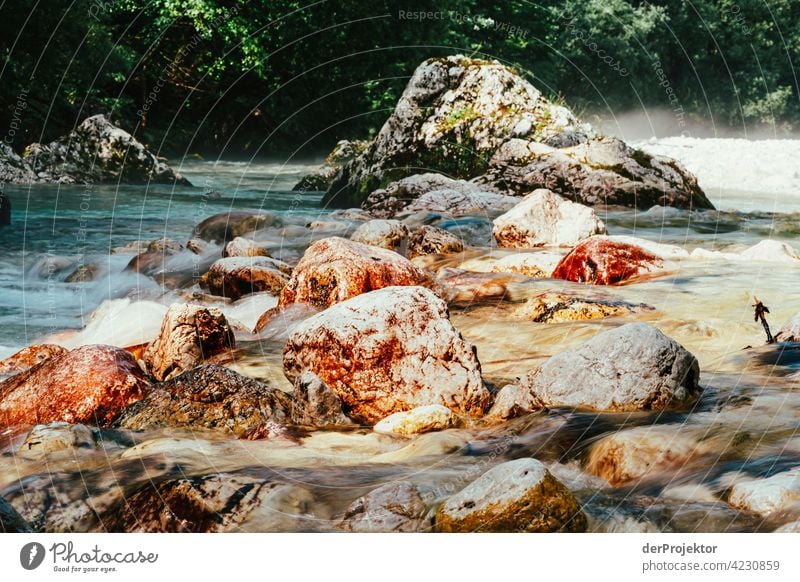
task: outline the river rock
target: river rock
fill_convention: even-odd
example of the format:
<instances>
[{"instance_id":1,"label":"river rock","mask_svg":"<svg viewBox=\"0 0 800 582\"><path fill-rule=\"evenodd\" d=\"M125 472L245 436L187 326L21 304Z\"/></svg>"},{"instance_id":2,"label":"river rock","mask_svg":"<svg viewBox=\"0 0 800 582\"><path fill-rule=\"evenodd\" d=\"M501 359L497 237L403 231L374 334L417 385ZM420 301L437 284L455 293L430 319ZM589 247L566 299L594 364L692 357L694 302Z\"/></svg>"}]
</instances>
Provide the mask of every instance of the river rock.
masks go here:
<instances>
[{"instance_id":1,"label":"river rock","mask_svg":"<svg viewBox=\"0 0 800 582\"><path fill-rule=\"evenodd\" d=\"M233 211L214 215L204 220L193 229L192 237L218 244L223 244L256 231L269 227L282 225L280 219L271 213L261 213L257 214L241 211Z\"/></svg>"},{"instance_id":2,"label":"river rock","mask_svg":"<svg viewBox=\"0 0 800 582\"><path fill-rule=\"evenodd\" d=\"M42 362L56 356L64 355L69 351L61 346L53 344L38 344L29 346L10 356L4 360L0 361L0 376L9 376L18 374L27 370Z\"/></svg>"},{"instance_id":3,"label":"river rock","mask_svg":"<svg viewBox=\"0 0 800 582\"><path fill-rule=\"evenodd\" d=\"M102 519L104 529L109 532L144 533L172 532L201 533L243 531L301 531L309 529L310 511L313 498L307 490L290 484L269 481L245 475L220 473L205 476L180 478L155 484L147 484L125 499Z\"/></svg>"},{"instance_id":4,"label":"river rock","mask_svg":"<svg viewBox=\"0 0 800 582\"><path fill-rule=\"evenodd\" d=\"M493 404L487 415L489 419L503 421L522 416L541 409L541 405L538 399L528 387L518 384L508 384L500 389L495 396Z\"/></svg>"},{"instance_id":5,"label":"river rock","mask_svg":"<svg viewBox=\"0 0 800 582\"><path fill-rule=\"evenodd\" d=\"M651 325L644 323L632 323L599 334L573 349L554 355L540 367L530 372L519 381L520 386L529 390L540 406L564 406L605 411L661 410L666 408L683 406L695 400L699 393L699 365L697 359L683 347Z\"/></svg>"},{"instance_id":6,"label":"river rock","mask_svg":"<svg viewBox=\"0 0 800 582\"><path fill-rule=\"evenodd\" d=\"M545 468L541 462L530 458L524 458L501 464L487 471L461 491L448 499L436 512L436 528L443 532L582 532L586 530L587 520L573 494Z\"/></svg>"},{"instance_id":7,"label":"river rock","mask_svg":"<svg viewBox=\"0 0 800 582\"><path fill-rule=\"evenodd\" d=\"M785 524L774 530L774 533L800 533L800 521L795 521Z\"/></svg>"},{"instance_id":8,"label":"river rock","mask_svg":"<svg viewBox=\"0 0 800 582\"><path fill-rule=\"evenodd\" d=\"M383 485L356 500L348 507L342 520L338 527L345 531L368 533L410 532L417 532L426 530L425 516L427 512L425 504L415 486L410 481L399 481Z\"/></svg>"},{"instance_id":9,"label":"river rock","mask_svg":"<svg viewBox=\"0 0 800 582\"><path fill-rule=\"evenodd\" d=\"M358 227L355 232L350 236L351 240L359 243L383 248L404 254L406 248L408 244L409 231L405 224L397 220L391 220L375 219L367 222Z\"/></svg>"},{"instance_id":10,"label":"river rock","mask_svg":"<svg viewBox=\"0 0 800 582\"><path fill-rule=\"evenodd\" d=\"M390 286L411 286L422 285L433 286L433 280L405 258L391 251L335 237L315 241L308 248L293 272L290 280L280 295L279 306L283 307L295 303L306 303L323 308L371 291Z\"/></svg>"},{"instance_id":11,"label":"river rock","mask_svg":"<svg viewBox=\"0 0 800 582\"><path fill-rule=\"evenodd\" d=\"M273 420L280 423L287 422L291 413L292 405L290 396L280 390L258 381L241 375L229 369L213 364L206 364L188 371L167 381L154 385L151 391L141 400L125 409L116 424L123 428L138 430L168 426L180 428L221 430L241 437L258 427L261 423Z\"/></svg>"},{"instance_id":12,"label":"river rock","mask_svg":"<svg viewBox=\"0 0 800 582\"><path fill-rule=\"evenodd\" d=\"M126 267L126 270L131 270L148 276L152 276L160 272L164 272L166 268L167 259L183 251L184 247L176 241L166 238L149 241L145 250L132 259Z\"/></svg>"},{"instance_id":13,"label":"river rock","mask_svg":"<svg viewBox=\"0 0 800 582\"><path fill-rule=\"evenodd\" d=\"M361 140L340 140L326 158L324 164L317 170L303 176L299 182L293 187L293 191L326 191L329 187L331 182L342 165L350 161L364 150L369 142Z\"/></svg>"},{"instance_id":14,"label":"river rock","mask_svg":"<svg viewBox=\"0 0 800 582\"><path fill-rule=\"evenodd\" d=\"M597 137L567 148L550 147L535 140L510 139L497 149L489 163L486 173L475 181L493 186L501 192L512 195L523 195L538 188L546 188L567 199L591 206L618 205L646 210L654 206L665 206L696 209L713 209L712 205L699 186L696 178L676 161L662 156L654 156L629 146L615 137Z\"/></svg>"},{"instance_id":15,"label":"river rock","mask_svg":"<svg viewBox=\"0 0 800 582\"><path fill-rule=\"evenodd\" d=\"M125 406L140 399L147 391L150 385L132 355L125 350L103 345L88 345L49 359L0 383L0 424L7 426L24 424L33 425L61 421L74 423L109 425Z\"/></svg>"},{"instance_id":16,"label":"river rock","mask_svg":"<svg viewBox=\"0 0 800 582\"><path fill-rule=\"evenodd\" d=\"M352 421L343 413L342 402L338 395L334 392L314 373L308 371L302 373L296 378L292 395L291 418L293 424L308 426L325 427L330 426L353 425Z\"/></svg>"},{"instance_id":17,"label":"river rock","mask_svg":"<svg viewBox=\"0 0 800 582\"><path fill-rule=\"evenodd\" d=\"M15 508L2 497L0 497L0 533L33 533L33 529L17 511Z\"/></svg>"},{"instance_id":18,"label":"river rock","mask_svg":"<svg viewBox=\"0 0 800 582\"><path fill-rule=\"evenodd\" d=\"M29 164L24 161L22 157L15 153L13 149L4 142L0 143L0 183L5 184L29 184L39 181Z\"/></svg>"},{"instance_id":19,"label":"river rock","mask_svg":"<svg viewBox=\"0 0 800 582\"><path fill-rule=\"evenodd\" d=\"M278 295L288 282L292 271L289 265L279 260L264 256L238 256L219 259L213 263L209 269L199 280L200 287L212 294L227 297L235 301L250 293L267 292Z\"/></svg>"},{"instance_id":20,"label":"river rock","mask_svg":"<svg viewBox=\"0 0 800 582\"><path fill-rule=\"evenodd\" d=\"M775 335L775 340L779 342L791 342L800 343L800 311L785 323ZM2 363L0 363L0 373L2 373Z\"/></svg>"},{"instance_id":21,"label":"river rock","mask_svg":"<svg viewBox=\"0 0 800 582\"><path fill-rule=\"evenodd\" d=\"M493 223L493 235L499 247L522 248L530 248L542 246L562 246L573 247L581 241L594 235L607 233L605 225L591 208L565 199L546 189L538 189L524 197L522 201L504 214L496 218Z\"/></svg>"},{"instance_id":22,"label":"river rock","mask_svg":"<svg viewBox=\"0 0 800 582\"><path fill-rule=\"evenodd\" d=\"M601 285L610 285L623 282L631 278L654 273L663 269L665 263L661 258L639 246L615 241L599 235L583 241L561 260L552 273L552 277L578 283Z\"/></svg>"},{"instance_id":23,"label":"river rock","mask_svg":"<svg viewBox=\"0 0 800 582\"><path fill-rule=\"evenodd\" d=\"M491 191L486 187L474 189L477 191L449 189L434 190L423 194L404 208L404 213L418 213L422 212L439 213L451 217L470 215L482 215L493 214L510 209L518 203L518 199Z\"/></svg>"},{"instance_id":24,"label":"river rock","mask_svg":"<svg viewBox=\"0 0 800 582\"><path fill-rule=\"evenodd\" d=\"M102 270L99 264L93 263L91 264L83 264L78 266L71 274L66 277L65 282L68 283L78 283L94 281L98 279Z\"/></svg>"},{"instance_id":25,"label":"river rock","mask_svg":"<svg viewBox=\"0 0 800 582\"><path fill-rule=\"evenodd\" d=\"M667 425L645 426L622 430L601 439L593 444L588 452L587 471L604 479L614 486L647 478L648 474L658 475L658 472L678 470L685 465L703 455L713 455L716 463L729 447L732 440L729 433L721 436L707 426L699 429L690 426L665 424Z\"/></svg>"},{"instance_id":26,"label":"river rock","mask_svg":"<svg viewBox=\"0 0 800 582\"><path fill-rule=\"evenodd\" d=\"M504 141L515 135L562 147L582 142L592 133L591 128L578 122L568 109L549 102L537 89L511 69L495 61L482 60L456 55L443 58L428 59L417 67L392 114L363 152L340 169L330 187L322 203L340 207L355 206L362 202L368 194L390 182L413 174L416 169L427 168L459 178L469 178L482 174L491 155Z\"/></svg>"},{"instance_id":27,"label":"river rock","mask_svg":"<svg viewBox=\"0 0 800 582\"><path fill-rule=\"evenodd\" d=\"M284 351L284 372L292 382L304 371L312 370L342 399L347 415L371 425L393 413L431 404L441 404L456 412L479 417L489 404L490 395L482 380L475 348L464 340L449 321L446 303L423 287L389 287L363 294L329 308L300 324L290 336Z\"/></svg>"},{"instance_id":28,"label":"river rock","mask_svg":"<svg viewBox=\"0 0 800 582\"><path fill-rule=\"evenodd\" d=\"M437 280L446 290L448 302L454 304L470 304L486 300L495 300L507 298L509 291L508 287L512 279L509 274L475 273L453 268L444 268L438 272Z\"/></svg>"},{"instance_id":29,"label":"river rock","mask_svg":"<svg viewBox=\"0 0 800 582\"><path fill-rule=\"evenodd\" d=\"M144 355L144 361L151 375L158 380L167 380L195 367L213 356L233 348L235 344L233 333L221 311L216 308L190 304L176 304L171 305L164 317L159 335L147 348Z\"/></svg>"},{"instance_id":30,"label":"river rock","mask_svg":"<svg viewBox=\"0 0 800 582\"><path fill-rule=\"evenodd\" d=\"M237 237L226 244L223 250L223 257L269 257L271 256L267 248L249 239L242 237Z\"/></svg>"},{"instance_id":31,"label":"river rock","mask_svg":"<svg viewBox=\"0 0 800 582\"><path fill-rule=\"evenodd\" d=\"M579 297L562 293L547 292L528 299L525 303L515 309L514 314L517 317L539 323L560 323L570 321L583 321L635 313L645 310L653 309L643 304L632 304L621 301L586 298Z\"/></svg>"},{"instance_id":32,"label":"river rock","mask_svg":"<svg viewBox=\"0 0 800 582\"><path fill-rule=\"evenodd\" d=\"M728 502L732 505L758 514L766 517L779 512L788 511L800 511L800 466L787 471L781 472L767 478L745 481L734 484L730 491Z\"/></svg>"},{"instance_id":33,"label":"river rock","mask_svg":"<svg viewBox=\"0 0 800 582\"><path fill-rule=\"evenodd\" d=\"M36 425L28 434L20 448L19 453L27 457L44 457L57 451L82 449L87 450L94 450L96 445L95 433L91 427L81 424L71 424L64 422L55 422L53 423Z\"/></svg>"},{"instance_id":34,"label":"river rock","mask_svg":"<svg viewBox=\"0 0 800 582\"><path fill-rule=\"evenodd\" d=\"M449 409L439 404L433 404L395 413L379 421L373 428L374 432L389 434L411 435L443 430L455 427L460 424L458 417Z\"/></svg>"},{"instance_id":35,"label":"river rock","mask_svg":"<svg viewBox=\"0 0 800 582\"><path fill-rule=\"evenodd\" d=\"M407 257L412 258L419 256L434 255L445 255L463 252L465 246L459 238L446 230L427 225L424 225L417 228L411 235L408 242Z\"/></svg>"},{"instance_id":36,"label":"river rock","mask_svg":"<svg viewBox=\"0 0 800 582\"><path fill-rule=\"evenodd\" d=\"M36 175L38 181L48 182L92 184L102 182L143 184L156 183L191 185L187 180L127 132L111 123L103 114L88 117L70 134L48 144L35 143L28 146L24 153L24 160Z\"/></svg>"}]
</instances>

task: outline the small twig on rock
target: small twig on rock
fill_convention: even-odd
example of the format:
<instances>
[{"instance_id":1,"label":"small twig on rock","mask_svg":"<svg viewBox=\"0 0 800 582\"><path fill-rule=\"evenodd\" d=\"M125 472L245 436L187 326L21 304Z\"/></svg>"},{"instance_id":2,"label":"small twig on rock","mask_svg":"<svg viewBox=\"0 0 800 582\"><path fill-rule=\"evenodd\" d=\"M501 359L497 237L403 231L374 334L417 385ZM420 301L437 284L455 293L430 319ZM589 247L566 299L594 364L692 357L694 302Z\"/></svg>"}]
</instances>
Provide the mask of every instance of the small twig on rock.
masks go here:
<instances>
[{"instance_id":1,"label":"small twig on rock","mask_svg":"<svg viewBox=\"0 0 800 582\"><path fill-rule=\"evenodd\" d=\"M768 308L754 295L754 321L758 322L760 320L767 336L767 343L770 344L775 341L770 331L769 325L766 319L765 314L770 312Z\"/></svg>"}]
</instances>

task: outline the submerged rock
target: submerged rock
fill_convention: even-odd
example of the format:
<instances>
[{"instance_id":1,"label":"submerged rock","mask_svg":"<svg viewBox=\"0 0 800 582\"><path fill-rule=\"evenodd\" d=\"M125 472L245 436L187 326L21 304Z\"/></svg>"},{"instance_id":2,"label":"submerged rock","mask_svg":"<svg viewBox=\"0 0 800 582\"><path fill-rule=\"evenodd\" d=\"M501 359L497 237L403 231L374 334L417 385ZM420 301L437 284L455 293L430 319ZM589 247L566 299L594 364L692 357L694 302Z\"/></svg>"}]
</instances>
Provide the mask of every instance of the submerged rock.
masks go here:
<instances>
[{"instance_id":1,"label":"submerged rock","mask_svg":"<svg viewBox=\"0 0 800 582\"><path fill-rule=\"evenodd\" d=\"M658 477L658 472L679 470L684 466L704 455L713 455L717 463L734 441L730 434L721 434L707 426L699 428L683 425L668 425L645 426L622 430L603 438L592 445L588 455L587 470L592 474L599 476L615 486L631 481L645 479L649 476Z\"/></svg>"},{"instance_id":2,"label":"submerged rock","mask_svg":"<svg viewBox=\"0 0 800 582\"><path fill-rule=\"evenodd\" d=\"M131 354L124 350L110 346L90 345L81 347L64 354L53 357L27 370L0 383L0 424L6 426L44 424L57 421L105 426L111 423L125 406L140 399L148 391L149 383Z\"/></svg>"},{"instance_id":3,"label":"submerged rock","mask_svg":"<svg viewBox=\"0 0 800 582\"><path fill-rule=\"evenodd\" d=\"M348 507L338 528L346 531L366 533L416 532L428 530L425 518L427 512L426 507L416 487L410 481L400 481L383 485L356 500Z\"/></svg>"},{"instance_id":4,"label":"submerged rock","mask_svg":"<svg viewBox=\"0 0 800 582\"><path fill-rule=\"evenodd\" d=\"M183 251L185 247L175 241L167 238L163 238L148 242L146 249L132 259L126 267L126 270L131 270L148 276L152 276L165 271L167 267L167 259Z\"/></svg>"},{"instance_id":5,"label":"submerged rock","mask_svg":"<svg viewBox=\"0 0 800 582\"><path fill-rule=\"evenodd\" d=\"M437 280L446 289L449 303L458 304L468 304L485 300L505 299L509 293L508 286L512 277L504 274L480 273L473 273L459 269L447 268L441 270L438 275Z\"/></svg>"},{"instance_id":6,"label":"submerged rock","mask_svg":"<svg viewBox=\"0 0 800 582\"><path fill-rule=\"evenodd\" d=\"M291 413L291 398L280 390L215 364L207 364L188 371L168 381L154 385L151 391L140 401L126 408L115 425L124 428L138 430L168 426L181 428L218 430L243 436L267 421L287 422Z\"/></svg>"},{"instance_id":7,"label":"submerged rock","mask_svg":"<svg viewBox=\"0 0 800 582\"><path fill-rule=\"evenodd\" d=\"M606 411L660 410L670 407L680 407L692 402L700 394L698 360L683 347L651 325L644 323L632 323L599 334L576 348L554 355L540 367L530 372L518 381L521 388L529 390L540 406L565 406Z\"/></svg>"},{"instance_id":8,"label":"submerged rock","mask_svg":"<svg viewBox=\"0 0 800 582\"><path fill-rule=\"evenodd\" d=\"M109 532L143 533L174 532L201 533L243 531L300 531L309 529L312 517L309 513L314 499L308 490L289 484L269 481L245 475L220 473L205 476L181 478L143 486L102 517L102 527ZM255 527L248 527L247 522L252 522Z\"/></svg>"},{"instance_id":9,"label":"submerged rock","mask_svg":"<svg viewBox=\"0 0 800 582\"><path fill-rule=\"evenodd\" d=\"M99 277L101 270L100 264L89 264L87 265L79 265L65 280L66 283L77 283L94 281Z\"/></svg>"},{"instance_id":10,"label":"submerged rock","mask_svg":"<svg viewBox=\"0 0 800 582\"><path fill-rule=\"evenodd\" d=\"M496 61L479 60L457 55L444 58L428 59L418 66L391 115L375 138L360 155L341 168L326 194L323 203L341 207L354 206L362 202L368 194L391 181L408 176L421 168L428 168L460 178L469 178L482 174L491 155L504 141L515 135L561 147L583 142L591 133L591 128L579 123L568 109L549 102L538 90L512 70Z\"/></svg>"},{"instance_id":11,"label":"submerged rock","mask_svg":"<svg viewBox=\"0 0 800 582\"><path fill-rule=\"evenodd\" d=\"M623 282L631 278L656 272L664 268L664 262L661 258L639 246L612 240L598 235L582 242L561 260L552 273L552 277L578 283L601 285L610 285Z\"/></svg>"},{"instance_id":12,"label":"submerged rock","mask_svg":"<svg viewBox=\"0 0 800 582\"><path fill-rule=\"evenodd\" d=\"M432 286L433 282L429 276L415 267L410 261L394 252L335 237L315 241L308 248L293 272L290 280L280 295L279 306L283 307L295 303L306 303L323 308L371 291L390 286L412 286L421 285Z\"/></svg>"},{"instance_id":13,"label":"submerged rock","mask_svg":"<svg viewBox=\"0 0 800 582\"><path fill-rule=\"evenodd\" d=\"M200 287L212 294L227 297L235 301L248 294L262 292L269 292L277 296L286 285L293 270L289 265L279 260L264 256L240 256L220 259L214 262L206 273L199 280Z\"/></svg>"},{"instance_id":14,"label":"submerged rock","mask_svg":"<svg viewBox=\"0 0 800 582\"><path fill-rule=\"evenodd\" d=\"M587 526L586 518L572 493L538 461L529 457L501 464L489 470L461 491L448 499L436 512L436 526L439 531L448 532L584 532Z\"/></svg>"},{"instance_id":15,"label":"submerged rock","mask_svg":"<svg viewBox=\"0 0 800 582\"><path fill-rule=\"evenodd\" d=\"M56 422L52 423L36 425L28 434L19 451L25 457L44 457L55 452L63 450L74 450L78 449L91 450L95 449L96 445L95 431L91 427L81 424L71 424L63 422Z\"/></svg>"},{"instance_id":16,"label":"submerged rock","mask_svg":"<svg viewBox=\"0 0 800 582\"><path fill-rule=\"evenodd\" d=\"M464 341L449 321L446 303L423 287L389 287L358 296L329 308L301 323L291 335L284 350L284 372L292 382L303 372L312 370L343 400L346 414L371 425L393 413L431 404L441 404L456 412L479 417L489 404L490 396L481 378L480 369L474 346Z\"/></svg>"},{"instance_id":17,"label":"submerged rock","mask_svg":"<svg viewBox=\"0 0 800 582\"><path fill-rule=\"evenodd\" d=\"M164 316L159 336L149 345L144 354L144 361L150 374L158 380L167 380L195 367L213 356L231 349L235 344L233 333L224 315L216 308L190 304L172 304Z\"/></svg>"},{"instance_id":18,"label":"submerged rock","mask_svg":"<svg viewBox=\"0 0 800 582\"><path fill-rule=\"evenodd\" d=\"M66 348L53 344L37 344L25 348L3 360L0 363L0 376L9 376L18 374L27 370L40 363L53 357L62 355L68 352Z\"/></svg>"},{"instance_id":19,"label":"submerged rock","mask_svg":"<svg viewBox=\"0 0 800 582\"><path fill-rule=\"evenodd\" d=\"M512 139L504 143L493 155L485 174L476 181L488 184L507 194L521 195L538 188L546 188L570 200L592 206L614 205L646 209L656 206L664 206L697 209L713 209L712 205L699 186L695 177L677 162L669 158L651 155L631 147L615 137L600 137L566 148L556 148L531 140Z\"/></svg>"},{"instance_id":20,"label":"submerged rock","mask_svg":"<svg viewBox=\"0 0 800 582\"><path fill-rule=\"evenodd\" d=\"M542 246L574 246L581 241L594 235L607 233L605 225L597 216L593 209L567 200L545 189L539 189L524 197L522 201L507 212L494 220L493 235L499 247L530 248Z\"/></svg>"},{"instance_id":21,"label":"submerged rock","mask_svg":"<svg viewBox=\"0 0 800 582\"><path fill-rule=\"evenodd\" d=\"M388 220L376 219L363 223L350 237L352 241L367 245L379 247L404 254L406 248L408 243L409 231L405 224L397 220Z\"/></svg>"},{"instance_id":22,"label":"submerged rock","mask_svg":"<svg viewBox=\"0 0 800 582\"><path fill-rule=\"evenodd\" d=\"M460 268L472 271L498 273L515 273L533 278L549 278L551 273L565 255L550 251L536 251L538 252L508 254L500 257L480 257L476 259L471 259L461 264Z\"/></svg>"},{"instance_id":23,"label":"submerged rock","mask_svg":"<svg viewBox=\"0 0 800 582\"><path fill-rule=\"evenodd\" d=\"M111 123L103 114L88 117L70 134L48 144L31 143L25 150L24 161L34 172L38 181L51 182L92 184L97 182L148 183L160 183L190 185L188 181L165 162L152 153L129 133Z\"/></svg>"},{"instance_id":24,"label":"submerged rock","mask_svg":"<svg viewBox=\"0 0 800 582\"><path fill-rule=\"evenodd\" d=\"M652 308L642 304L632 304L621 301L583 298L568 294L547 292L531 298L515 310L514 315L517 317L540 323L558 323L570 321L584 321L639 312L645 310L652 310Z\"/></svg>"},{"instance_id":25,"label":"submerged rock","mask_svg":"<svg viewBox=\"0 0 800 582\"><path fill-rule=\"evenodd\" d=\"M732 505L758 514L766 517L779 512L800 512L800 466L787 471L781 472L767 478L741 482L734 484L730 491L728 502Z\"/></svg>"},{"instance_id":26,"label":"submerged rock","mask_svg":"<svg viewBox=\"0 0 800 582\"><path fill-rule=\"evenodd\" d=\"M261 213L257 214L241 211L233 211L214 215L204 220L193 229L192 237L218 244L226 243L235 239L265 228L275 226L280 226L280 219L271 213Z\"/></svg>"},{"instance_id":27,"label":"submerged rock","mask_svg":"<svg viewBox=\"0 0 800 582\"><path fill-rule=\"evenodd\" d=\"M0 533L32 533L33 529L21 515L17 512L15 508L2 497L0 497Z\"/></svg>"},{"instance_id":28,"label":"submerged rock","mask_svg":"<svg viewBox=\"0 0 800 582\"><path fill-rule=\"evenodd\" d=\"M391 434L410 435L443 430L455 427L460 424L458 417L449 409L439 404L418 407L407 411L394 413L375 424L374 428L375 432Z\"/></svg>"},{"instance_id":29,"label":"submerged rock","mask_svg":"<svg viewBox=\"0 0 800 582\"><path fill-rule=\"evenodd\" d=\"M301 374L296 378L292 395L291 420L293 424L322 427L353 425L352 421L344 414L341 399L313 372L308 371Z\"/></svg>"}]
</instances>

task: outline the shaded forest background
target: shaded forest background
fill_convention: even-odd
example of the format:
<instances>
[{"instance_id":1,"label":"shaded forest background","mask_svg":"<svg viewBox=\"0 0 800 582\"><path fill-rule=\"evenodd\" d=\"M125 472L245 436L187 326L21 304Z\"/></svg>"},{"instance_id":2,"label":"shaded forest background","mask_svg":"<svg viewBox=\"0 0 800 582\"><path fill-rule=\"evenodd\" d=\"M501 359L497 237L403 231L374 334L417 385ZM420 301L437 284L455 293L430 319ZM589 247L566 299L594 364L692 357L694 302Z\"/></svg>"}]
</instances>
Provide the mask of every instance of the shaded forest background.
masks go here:
<instances>
[{"instance_id":1,"label":"shaded forest background","mask_svg":"<svg viewBox=\"0 0 800 582\"><path fill-rule=\"evenodd\" d=\"M439 0L424 2L381 0L147 0L11 0L0 3L0 40L3 62L0 72L0 129L15 128L5 136L17 151L32 141L48 141L65 133L88 115L103 112L165 155L244 156L326 152L337 139L366 137L379 129L393 107L415 66L427 57L458 53L497 59L515 67L548 96L564 101L579 112L614 112L663 107L677 120L695 117L733 128L768 126L780 135L800 127L798 68L800 61L800 0L657 0L650 2L623 0L540 1Z\"/></svg>"}]
</instances>

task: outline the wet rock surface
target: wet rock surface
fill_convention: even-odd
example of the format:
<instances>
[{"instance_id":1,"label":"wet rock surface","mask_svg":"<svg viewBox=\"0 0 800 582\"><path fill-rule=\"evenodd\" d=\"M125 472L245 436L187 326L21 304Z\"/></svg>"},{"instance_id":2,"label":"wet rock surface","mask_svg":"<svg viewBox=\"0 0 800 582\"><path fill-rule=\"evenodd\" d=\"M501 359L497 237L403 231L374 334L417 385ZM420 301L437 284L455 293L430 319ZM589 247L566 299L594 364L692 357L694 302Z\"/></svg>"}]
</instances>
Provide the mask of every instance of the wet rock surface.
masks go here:
<instances>
[{"instance_id":1,"label":"wet rock surface","mask_svg":"<svg viewBox=\"0 0 800 582\"><path fill-rule=\"evenodd\" d=\"M292 268L282 261L264 256L238 256L219 259L213 263L209 269L199 280L200 287L212 294L227 297L235 301L250 293L269 292L277 296L286 285L292 272Z\"/></svg>"},{"instance_id":2,"label":"wet rock surface","mask_svg":"<svg viewBox=\"0 0 800 582\"><path fill-rule=\"evenodd\" d=\"M4 360L0 361L0 377L5 376L12 376L25 371L40 363L53 357L62 355L68 352L66 348L53 344L36 344L23 349Z\"/></svg>"},{"instance_id":3,"label":"wet rock surface","mask_svg":"<svg viewBox=\"0 0 800 582\"><path fill-rule=\"evenodd\" d=\"M417 228L411 235L409 239L407 252L408 258L413 258L418 256L437 255L444 255L458 253L464 251L464 244L459 238L446 230L426 225Z\"/></svg>"},{"instance_id":4,"label":"wet rock surface","mask_svg":"<svg viewBox=\"0 0 800 582\"><path fill-rule=\"evenodd\" d=\"M293 424L322 427L354 425L352 421L344 414L341 399L317 376L312 372L303 372L295 380L291 406L291 420Z\"/></svg>"},{"instance_id":5,"label":"wet rock surface","mask_svg":"<svg viewBox=\"0 0 800 582\"><path fill-rule=\"evenodd\" d=\"M429 529L425 521L427 511L418 491L410 481L401 481L384 485L355 500L348 508L339 526L341 530L353 532L372 533L405 532L419 532Z\"/></svg>"},{"instance_id":6,"label":"wet rock surface","mask_svg":"<svg viewBox=\"0 0 800 582\"><path fill-rule=\"evenodd\" d=\"M389 434L410 435L442 430L460 425L460 420L450 409L438 404L414 408L408 411L394 413L375 424L373 428L376 432Z\"/></svg>"},{"instance_id":7,"label":"wet rock surface","mask_svg":"<svg viewBox=\"0 0 800 582\"><path fill-rule=\"evenodd\" d=\"M264 246L260 245L254 241L243 237L237 237L226 244L223 250L223 257L255 257L259 256L268 257L270 256L269 250Z\"/></svg>"},{"instance_id":8,"label":"wet rock surface","mask_svg":"<svg viewBox=\"0 0 800 582\"><path fill-rule=\"evenodd\" d=\"M398 252L403 255L408 243L409 231L405 224L397 220L386 220L377 219L366 222L357 228L355 232L351 235L351 240L363 244L379 247Z\"/></svg>"},{"instance_id":9,"label":"wet rock surface","mask_svg":"<svg viewBox=\"0 0 800 582\"><path fill-rule=\"evenodd\" d=\"M266 384L239 374L229 369L213 364L207 364L188 371L166 382L155 384L152 389L141 401L126 408L116 423L119 427L137 430L166 426L170 427L217 430L242 436L258 427L261 423L272 420L281 423L288 422L292 408L291 397L283 392Z\"/></svg>"},{"instance_id":10,"label":"wet rock surface","mask_svg":"<svg viewBox=\"0 0 800 582\"><path fill-rule=\"evenodd\" d=\"M436 516L436 529L445 532L580 532L586 530L586 518L572 493L560 482L537 460L526 458L501 464L489 470L464 489L448 499L438 510Z\"/></svg>"},{"instance_id":11,"label":"wet rock surface","mask_svg":"<svg viewBox=\"0 0 800 582\"><path fill-rule=\"evenodd\" d=\"M553 356L540 367L530 372L519 381L520 388L529 390L540 406L563 406L612 411L658 410L670 407L683 407L699 396L699 363L690 352L649 324L633 323L599 334L582 345Z\"/></svg>"},{"instance_id":12,"label":"wet rock surface","mask_svg":"<svg viewBox=\"0 0 800 582\"><path fill-rule=\"evenodd\" d=\"M194 229L192 233L192 238L198 238L205 241L220 244L229 242L262 229L275 226L280 226L280 220L274 215L270 213L253 213L241 211L233 211L214 215L200 222Z\"/></svg>"},{"instance_id":13,"label":"wet rock surface","mask_svg":"<svg viewBox=\"0 0 800 582\"><path fill-rule=\"evenodd\" d=\"M569 294L548 292L531 298L515 310L515 315L520 318L540 323L561 323L571 321L584 321L609 317L626 315L639 312L652 310L652 308L643 304L633 304L620 301L586 298Z\"/></svg>"},{"instance_id":14,"label":"wet rock surface","mask_svg":"<svg viewBox=\"0 0 800 582\"><path fill-rule=\"evenodd\" d=\"M604 237L592 237L577 246L561 260L552 273L552 277L578 283L584 283L598 285L611 285L624 282L632 278L658 272L665 266L661 258L639 246L627 243L615 241Z\"/></svg>"},{"instance_id":15,"label":"wet rock surface","mask_svg":"<svg viewBox=\"0 0 800 582\"><path fill-rule=\"evenodd\" d=\"M168 380L199 365L210 358L233 348L235 344L233 333L224 315L216 308L192 304L172 304L165 315L158 337L144 351L144 361L150 374L158 380Z\"/></svg>"},{"instance_id":16,"label":"wet rock surface","mask_svg":"<svg viewBox=\"0 0 800 582\"><path fill-rule=\"evenodd\" d=\"M480 366L473 346L465 341L449 322L446 304L430 291L421 287L390 287L364 294L334 306L306 320L291 334L284 350L284 371L290 380L296 379L303 371L313 371L342 399L347 415L371 425L393 413L424 405L441 404L457 412L474 416L480 416L489 404L489 393L480 377Z\"/></svg>"},{"instance_id":17,"label":"wet rock surface","mask_svg":"<svg viewBox=\"0 0 800 582\"><path fill-rule=\"evenodd\" d=\"M0 497L0 533L33 533L33 528L24 519L4 498Z\"/></svg>"},{"instance_id":18,"label":"wet rock surface","mask_svg":"<svg viewBox=\"0 0 800 582\"><path fill-rule=\"evenodd\" d=\"M53 357L27 370L0 383L0 424L5 426L47 423L57 421L92 424L103 426L111 423L125 406L140 399L149 389L150 384L131 354L124 350L110 346L91 345L78 348L67 353Z\"/></svg>"},{"instance_id":19,"label":"wet rock surface","mask_svg":"<svg viewBox=\"0 0 800 582\"><path fill-rule=\"evenodd\" d=\"M371 291L391 286L433 285L431 277L419 270L405 258L392 251L334 237L312 243L294 270L290 280L281 293L279 305L283 307L295 303L306 303L323 308Z\"/></svg>"}]
</instances>

